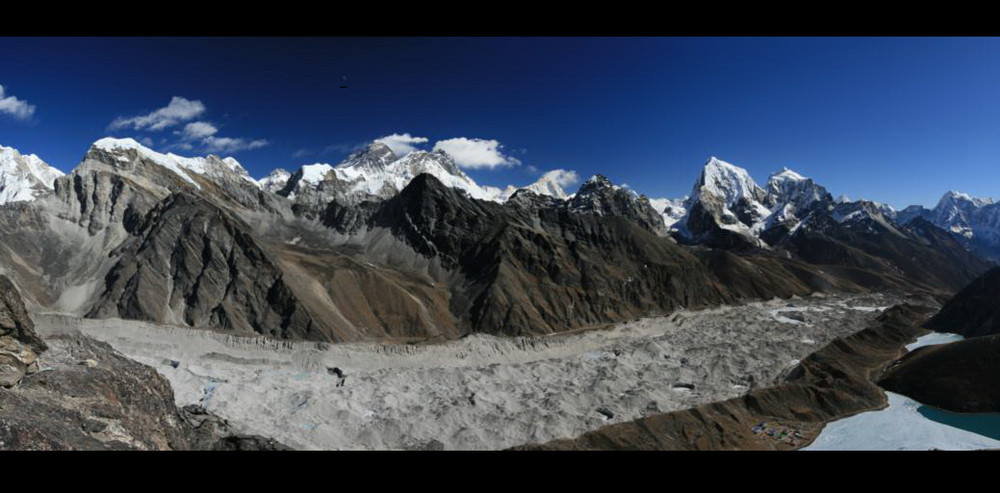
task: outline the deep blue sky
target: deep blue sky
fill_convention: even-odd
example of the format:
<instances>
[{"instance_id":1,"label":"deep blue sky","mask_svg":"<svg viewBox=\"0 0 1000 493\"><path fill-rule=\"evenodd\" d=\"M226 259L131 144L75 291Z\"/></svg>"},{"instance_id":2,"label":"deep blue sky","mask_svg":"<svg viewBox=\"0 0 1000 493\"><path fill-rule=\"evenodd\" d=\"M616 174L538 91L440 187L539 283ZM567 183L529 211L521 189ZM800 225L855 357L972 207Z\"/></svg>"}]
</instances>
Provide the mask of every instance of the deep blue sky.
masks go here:
<instances>
[{"instance_id":1,"label":"deep blue sky","mask_svg":"<svg viewBox=\"0 0 1000 493\"><path fill-rule=\"evenodd\" d=\"M506 38L502 39L402 38L17 39L0 37L0 83L7 93L36 107L30 119L19 119L0 113L0 144L35 154L66 172L78 163L91 142L106 135L152 137L158 150L176 139L173 127L157 132L107 128L116 118L142 115L167 105L174 95L202 102L207 109L199 118L218 127L218 136L268 140L268 146L233 153L257 178L276 167L292 168L314 162L338 163L352 146L389 134L408 133L435 141L456 137L496 139L522 166L468 172L483 185L529 184L542 169L574 169L584 178L598 172L656 198L687 195L703 164L711 154L748 169L759 183L785 165L823 183L833 194L884 201L896 207L916 203L932 206L948 188L996 198L1000 190L1000 39L836 39ZM339 89L345 75L349 89Z\"/></svg>"}]
</instances>

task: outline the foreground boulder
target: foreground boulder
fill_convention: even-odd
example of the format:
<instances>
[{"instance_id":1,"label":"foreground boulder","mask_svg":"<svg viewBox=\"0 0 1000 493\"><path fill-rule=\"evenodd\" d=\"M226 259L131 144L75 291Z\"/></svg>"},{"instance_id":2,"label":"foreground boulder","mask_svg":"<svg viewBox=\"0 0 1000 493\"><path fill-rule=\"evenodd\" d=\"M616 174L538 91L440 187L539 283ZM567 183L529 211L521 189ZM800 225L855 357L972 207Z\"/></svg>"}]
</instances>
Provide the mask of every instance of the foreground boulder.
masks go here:
<instances>
[{"instance_id":1,"label":"foreground boulder","mask_svg":"<svg viewBox=\"0 0 1000 493\"><path fill-rule=\"evenodd\" d=\"M47 346L35 333L33 324L25 309L23 301L12 283L5 276L0 276L0 387L9 388L18 385L25 375L37 372L39 368L37 353L46 350Z\"/></svg>"},{"instance_id":2,"label":"foreground boulder","mask_svg":"<svg viewBox=\"0 0 1000 493\"><path fill-rule=\"evenodd\" d=\"M0 275L0 337L10 337L14 340L18 341L39 352L46 350L46 344L36 335L33 324L26 311L24 303L17 290L7 277Z\"/></svg>"}]
</instances>

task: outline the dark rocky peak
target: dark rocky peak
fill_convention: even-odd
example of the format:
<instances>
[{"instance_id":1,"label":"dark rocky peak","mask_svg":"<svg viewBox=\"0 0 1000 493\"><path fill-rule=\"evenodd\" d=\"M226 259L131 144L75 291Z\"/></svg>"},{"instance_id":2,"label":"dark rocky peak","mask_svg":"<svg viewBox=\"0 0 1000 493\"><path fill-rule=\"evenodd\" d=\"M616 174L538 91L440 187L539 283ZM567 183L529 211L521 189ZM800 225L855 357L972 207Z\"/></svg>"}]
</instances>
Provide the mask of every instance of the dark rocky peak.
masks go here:
<instances>
[{"instance_id":1,"label":"dark rocky peak","mask_svg":"<svg viewBox=\"0 0 1000 493\"><path fill-rule=\"evenodd\" d=\"M528 189L519 189L512 195L508 199L505 204L509 206L532 211L540 209L552 209L561 207L565 205L566 201L552 196L536 193Z\"/></svg>"},{"instance_id":2,"label":"dark rocky peak","mask_svg":"<svg viewBox=\"0 0 1000 493\"><path fill-rule=\"evenodd\" d=\"M503 205L493 202L473 199L461 190L447 186L430 174L425 173L417 176L398 194L380 204L370 220L372 226L388 228L398 237L403 238L410 246L423 255L439 257L445 265L452 266L461 265L463 261L462 254L471 248L480 248L476 245L505 227L511 215Z\"/></svg>"},{"instance_id":3,"label":"dark rocky peak","mask_svg":"<svg viewBox=\"0 0 1000 493\"><path fill-rule=\"evenodd\" d=\"M661 215L651 204L646 196L637 194L633 191L614 185L606 176L597 174L582 184L578 192L566 202L566 207L573 212L583 214L591 214L603 216L621 216L660 236L667 236L667 229Z\"/></svg>"}]
</instances>

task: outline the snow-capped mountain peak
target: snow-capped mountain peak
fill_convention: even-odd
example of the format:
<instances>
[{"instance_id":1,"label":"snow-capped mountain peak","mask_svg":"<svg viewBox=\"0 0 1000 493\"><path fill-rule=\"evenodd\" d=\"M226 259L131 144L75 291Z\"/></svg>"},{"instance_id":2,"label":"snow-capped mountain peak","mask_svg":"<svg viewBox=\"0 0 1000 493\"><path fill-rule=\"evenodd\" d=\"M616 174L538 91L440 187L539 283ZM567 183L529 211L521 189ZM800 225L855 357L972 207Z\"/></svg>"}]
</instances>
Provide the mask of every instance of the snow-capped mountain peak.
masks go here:
<instances>
[{"instance_id":1,"label":"snow-capped mountain peak","mask_svg":"<svg viewBox=\"0 0 1000 493\"><path fill-rule=\"evenodd\" d=\"M287 180L287 184L281 192L289 198L297 201L319 206L335 199L351 202L369 199L383 199L393 196L407 186L413 178L424 173L430 174L447 186L461 189L474 198L483 200L502 201L504 192L498 188L480 186L459 168L452 157L442 152L415 151L398 158L386 144L374 143L352 154L337 166L321 163L303 166Z\"/></svg>"},{"instance_id":2,"label":"snow-capped mountain peak","mask_svg":"<svg viewBox=\"0 0 1000 493\"><path fill-rule=\"evenodd\" d=\"M746 170L712 156L705 164L699 179L696 183L691 195L690 201L696 201L704 194L710 194L718 198L722 198L727 206L733 206L742 199L758 201L763 198L763 190L759 187Z\"/></svg>"},{"instance_id":3,"label":"snow-capped mountain peak","mask_svg":"<svg viewBox=\"0 0 1000 493\"><path fill-rule=\"evenodd\" d=\"M291 173L282 168L278 168L273 170L265 177L258 180L258 186L263 190L274 193L283 189L291 176Z\"/></svg>"},{"instance_id":4,"label":"snow-capped mountain peak","mask_svg":"<svg viewBox=\"0 0 1000 493\"><path fill-rule=\"evenodd\" d=\"M665 226L669 229L673 227L687 212L685 205L689 197L674 199L663 198L649 199L651 205L663 218Z\"/></svg>"},{"instance_id":5,"label":"snow-capped mountain peak","mask_svg":"<svg viewBox=\"0 0 1000 493\"><path fill-rule=\"evenodd\" d=\"M130 138L118 138L106 137L94 142L87 156L112 165L132 165L134 159L142 159L160 166L174 173L183 180L200 189L200 184L194 179L192 174L203 175L218 179L237 178L257 186L257 183L234 157L220 158L214 155L203 157L185 157L170 153L160 153L149 148Z\"/></svg>"},{"instance_id":6,"label":"snow-capped mountain peak","mask_svg":"<svg viewBox=\"0 0 1000 493\"><path fill-rule=\"evenodd\" d=\"M400 158L391 149L390 147L380 142L374 142L363 148L353 153L349 156L341 163L336 166L339 168L350 168L362 171L376 172L384 170L389 164Z\"/></svg>"},{"instance_id":7,"label":"snow-capped mountain peak","mask_svg":"<svg viewBox=\"0 0 1000 493\"><path fill-rule=\"evenodd\" d=\"M772 211L779 212L784 209L786 205L791 205L795 211L804 211L811 208L818 203L828 204L832 202L832 197L825 188L817 184L812 180L786 167L771 175L767 184L767 195L764 202Z\"/></svg>"},{"instance_id":8,"label":"snow-capped mountain peak","mask_svg":"<svg viewBox=\"0 0 1000 493\"><path fill-rule=\"evenodd\" d=\"M675 225L681 235L690 239L712 241L711 237L721 235L736 235L751 244L760 244L759 235L764 226L764 221L771 211L762 203L766 196L766 192L758 186L746 170L719 159L713 156L706 162L689 198L685 204L686 213Z\"/></svg>"},{"instance_id":9,"label":"snow-capped mountain peak","mask_svg":"<svg viewBox=\"0 0 1000 493\"><path fill-rule=\"evenodd\" d=\"M968 194L952 190L950 190L943 195L935 208L956 207L963 207L957 204L967 204L974 208L978 208L995 203L993 199L988 197L973 197Z\"/></svg>"},{"instance_id":10,"label":"snow-capped mountain peak","mask_svg":"<svg viewBox=\"0 0 1000 493\"><path fill-rule=\"evenodd\" d=\"M533 183L523 188L538 194L549 196L564 200L569 197L562 187L563 184L570 184L577 180L576 172L568 171L561 169L557 169L546 172L537 180Z\"/></svg>"},{"instance_id":11,"label":"snow-capped mountain peak","mask_svg":"<svg viewBox=\"0 0 1000 493\"><path fill-rule=\"evenodd\" d=\"M317 183L326 179L335 166L323 163L315 163L308 165L303 165L301 168L302 173L301 180L310 183Z\"/></svg>"},{"instance_id":12,"label":"snow-capped mountain peak","mask_svg":"<svg viewBox=\"0 0 1000 493\"><path fill-rule=\"evenodd\" d=\"M0 204L4 204L9 202L30 201L42 194L52 190L55 179L64 175L61 171L48 165L34 154L23 155L15 148L0 146Z\"/></svg>"},{"instance_id":13,"label":"snow-capped mountain peak","mask_svg":"<svg viewBox=\"0 0 1000 493\"><path fill-rule=\"evenodd\" d=\"M783 167L782 170L771 175L768 182L795 181L803 181L808 179L800 174L786 167Z\"/></svg>"}]
</instances>

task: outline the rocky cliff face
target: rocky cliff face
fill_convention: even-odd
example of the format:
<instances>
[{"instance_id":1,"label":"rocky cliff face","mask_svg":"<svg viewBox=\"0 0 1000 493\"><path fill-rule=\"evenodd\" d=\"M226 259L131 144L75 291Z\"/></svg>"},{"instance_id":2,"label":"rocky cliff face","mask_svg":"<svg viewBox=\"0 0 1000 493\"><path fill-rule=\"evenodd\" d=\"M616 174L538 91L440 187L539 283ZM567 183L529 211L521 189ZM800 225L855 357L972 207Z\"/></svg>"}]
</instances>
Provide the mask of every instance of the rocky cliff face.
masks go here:
<instances>
[{"instance_id":1,"label":"rocky cliff face","mask_svg":"<svg viewBox=\"0 0 1000 493\"><path fill-rule=\"evenodd\" d=\"M88 315L95 317L117 317L222 329L244 332L248 329L275 337L323 340L327 339L283 281L281 273L255 241L248 226L224 211L189 193L182 192L170 196L151 210L136 229L136 234L112 253L119 260L105 278L105 289Z\"/></svg>"}]
</instances>

